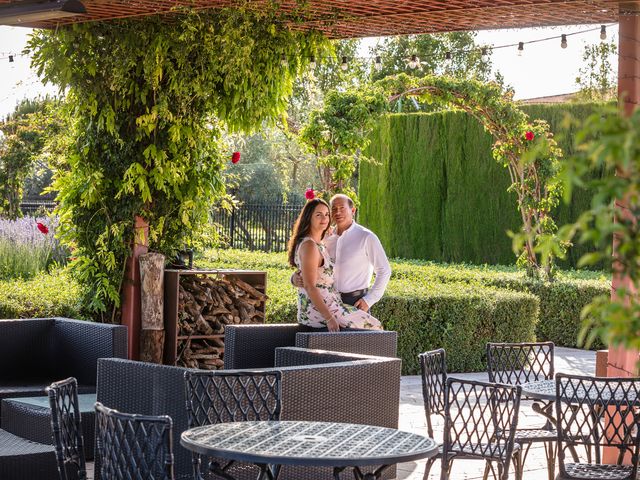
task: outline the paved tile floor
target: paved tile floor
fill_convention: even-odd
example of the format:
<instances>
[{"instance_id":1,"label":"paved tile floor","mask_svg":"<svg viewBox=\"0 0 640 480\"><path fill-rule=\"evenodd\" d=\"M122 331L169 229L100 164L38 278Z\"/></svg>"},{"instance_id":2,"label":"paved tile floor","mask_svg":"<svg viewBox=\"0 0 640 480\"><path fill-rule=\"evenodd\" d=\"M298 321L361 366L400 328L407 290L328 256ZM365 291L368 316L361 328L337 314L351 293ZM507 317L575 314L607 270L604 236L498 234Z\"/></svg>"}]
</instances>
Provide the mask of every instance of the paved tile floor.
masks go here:
<instances>
[{"instance_id":1,"label":"paved tile floor","mask_svg":"<svg viewBox=\"0 0 640 480\"><path fill-rule=\"evenodd\" d=\"M427 435L426 422L422 398L421 381L420 376L404 376L401 383L400 429ZM556 372L593 375L595 371L595 352L555 347L555 368ZM524 480L547 480L548 476L543 446L533 446L526 460L525 465ZM481 479L484 471L484 463L480 461L462 460L456 460L453 464L450 480ZM398 480L423 480L425 461L398 464ZM541 417L531 410L531 401L524 401L521 405L519 427L542 425ZM478 380L487 380L487 373L473 373L469 374L450 374L455 377ZM442 420L437 416L433 416L435 422L434 426L436 439L442 440ZM440 479L440 462L436 461L431 469L429 480ZM515 478L512 468L510 478Z\"/></svg>"},{"instance_id":2,"label":"paved tile floor","mask_svg":"<svg viewBox=\"0 0 640 480\"><path fill-rule=\"evenodd\" d=\"M421 381L419 376L404 376L401 383L400 414L399 429L427 435L426 422L422 398ZM555 368L557 372L580 374L595 374L595 352L555 347ZM526 461L525 466L524 480L548 480L545 456L543 446L532 448ZM481 479L484 468L484 462L459 460L454 462L450 480L463 480ZM423 480L425 461L398 464L397 480ZM523 402L521 408L520 426L534 426L542 424L541 417L531 410L531 402ZM450 374L455 377L478 380L487 380L487 373L471 373L469 374ZM440 463L438 460L433 466L428 480L436 480L440 478ZM434 427L436 438L442 439L442 422L436 415ZM89 471L93 473L93 461L89 465ZM514 478L513 469L509 478ZM88 480L93 480L91 473Z\"/></svg>"}]
</instances>

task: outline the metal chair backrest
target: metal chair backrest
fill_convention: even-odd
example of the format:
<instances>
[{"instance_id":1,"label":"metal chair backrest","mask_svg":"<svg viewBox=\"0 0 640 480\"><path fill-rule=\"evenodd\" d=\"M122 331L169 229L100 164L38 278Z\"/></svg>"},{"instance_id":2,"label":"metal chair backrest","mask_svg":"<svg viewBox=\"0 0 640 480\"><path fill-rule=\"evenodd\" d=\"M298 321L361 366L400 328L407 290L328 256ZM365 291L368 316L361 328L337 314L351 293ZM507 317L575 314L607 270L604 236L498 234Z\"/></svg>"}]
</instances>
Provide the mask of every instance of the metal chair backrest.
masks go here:
<instances>
[{"instance_id":1,"label":"metal chair backrest","mask_svg":"<svg viewBox=\"0 0 640 480\"><path fill-rule=\"evenodd\" d=\"M172 419L168 416L150 416L124 413L108 408L97 402L95 406L96 416L97 455L100 459L100 470L98 478L112 480L174 480L174 465L172 441Z\"/></svg>"},{"instance_id":2,"label":"metal chair backrest","mask_svg":"<svg viewBox=\"0 0 640 480\"><path fill-rule=\"evenodd\" d=\"M218 423L242 421L279 420L281 407L280 398L281 373L277 371L261 371L257 372L245 371L230 372L224 371L185 371L186 397L189 428Z\"/></svg>"},{"instance_id":3,"label":"metal chair backrest","mask_svg":"<svg viewBox=\"0 0 640 480\"><path fill-rule=\"evenodd\" d=\"M52 431L58 469L61 480L77 479L83 480L87 478L86 464L84 450L84 441L82 433L80 412L78 398L77 380L71 377L64 380L53 383L47 388L48 397L51 410L51 419Z\"/></svg>"},{"instance_id":4,"label":"metal chair backrest","mask_svg":"<svg viewBox=\"0 0 640 480\"><path fill-rule=\"evenodd\" d=\"M487 357L489 381L506 384L515 385L536 381L554 379L554 342L533 342L531 343L487 343Z\"/></svg>"},{"instance_id":5,"label":"metal chair backrest","mask_svg":"<svg viewBox=\"0 0 640 480\"><path fill-rule=\"evenodd\" d=\"M522 387L475 381L471 381L448 378L445 395L446 403L443 454L443 460L451 453L460 453L503 462L507 474L514 447L514 441L517 425L521 391Z\"/></svg>"},{"instance_id":6,"label":"metal chair backrest","mask_svg":"<svg viewBox=\"0 0 640 480\"><path fill-rule=\"evenodd\" d=\"M594 463L601 464L600 447L612 447L618 450L617 464L622 464L625 455L631 455L632 469L628 478L636 479L640 441L640 378L623 378L593 377L559 374L556 377L556 406L558 441L558 453L561 475L567 478L573 478L567 472L565 462L565 450L576 445L584 445L590 448L595 447ZM615 465L602 465L603 468L616 467Z\"/></svg>"},{"instance_id":7,"label":"metal chair backrest","mask_svg":"<svg viewBox=\"0 0 640 480\"><path fill-rule=\"evenodd\" d=\"M443 348L425 352L419 355L421 370L423 398L428 431L428 435L433 438L434 435L431 416L435 414L445 416L445 393L447 377L446 362L446 352Z\"/></svg>"}]
</instances>

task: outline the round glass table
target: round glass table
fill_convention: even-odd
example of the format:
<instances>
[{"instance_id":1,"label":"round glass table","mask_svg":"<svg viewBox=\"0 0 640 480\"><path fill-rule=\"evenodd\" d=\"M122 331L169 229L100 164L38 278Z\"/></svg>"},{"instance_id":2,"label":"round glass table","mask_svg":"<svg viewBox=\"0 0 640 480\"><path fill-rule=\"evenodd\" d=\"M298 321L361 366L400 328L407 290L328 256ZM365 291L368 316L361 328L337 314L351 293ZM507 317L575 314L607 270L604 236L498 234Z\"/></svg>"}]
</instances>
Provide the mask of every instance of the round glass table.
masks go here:
<instances>
[{"instance_id":1,"label":"round glass table","mask_svg":"<svg viewBox=\"0 0 640 480\"><path fill-rule=\"evenodd\" d=\"M302 421L256 421L223 423L193 428L182 433L180 442L183 447L203 455L256 464L261 469L258 479L269 478L277 479L281 465L291 465L315 467L333 467L334 478L339 478L339 473L346 468L353 467L355 479L378 479L386 468L397 463L411 461L435 456L439 447L432 438L390 428L356 424ZM372 473L362 473L359 467L381 465Z\"/></svg>"}]
</instances>

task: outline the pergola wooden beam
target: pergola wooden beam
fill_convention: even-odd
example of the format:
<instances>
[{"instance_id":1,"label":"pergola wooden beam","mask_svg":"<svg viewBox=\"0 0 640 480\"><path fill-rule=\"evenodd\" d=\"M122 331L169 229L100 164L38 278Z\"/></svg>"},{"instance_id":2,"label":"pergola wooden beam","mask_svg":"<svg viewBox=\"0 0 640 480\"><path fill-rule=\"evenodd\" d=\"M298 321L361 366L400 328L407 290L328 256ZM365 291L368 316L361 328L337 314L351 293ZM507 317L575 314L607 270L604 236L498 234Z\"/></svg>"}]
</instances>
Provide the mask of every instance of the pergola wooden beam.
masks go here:
<instances>
[{"instance_id":1,"label":"pergola wooden beam","mask_svg":"<svg viewBox=\"0 0 640 480\"><path fill-rule=\"evenodd\" d=\"M332 38L347 38L509 28L520 28L578 24L596 24L617 22L620 14L630 9L628 3L614 0L406 0L310 0L302 12L303 22L289 22L290 27L296 29L317 29ZM88 14L55 20L33 23L25 23L24 26L49 28L74 23L111 20L153 15L175 16L177 7L193 6L199 9L207 9L233 5L232 0L83 0ZM282 4L284 12L293 12L298 6L297 1L285 0ZM0 6L19 2L22 0L0 0ZM264 4L264 0L250 1L258 8Z\"/></svg>"}]
</instances>

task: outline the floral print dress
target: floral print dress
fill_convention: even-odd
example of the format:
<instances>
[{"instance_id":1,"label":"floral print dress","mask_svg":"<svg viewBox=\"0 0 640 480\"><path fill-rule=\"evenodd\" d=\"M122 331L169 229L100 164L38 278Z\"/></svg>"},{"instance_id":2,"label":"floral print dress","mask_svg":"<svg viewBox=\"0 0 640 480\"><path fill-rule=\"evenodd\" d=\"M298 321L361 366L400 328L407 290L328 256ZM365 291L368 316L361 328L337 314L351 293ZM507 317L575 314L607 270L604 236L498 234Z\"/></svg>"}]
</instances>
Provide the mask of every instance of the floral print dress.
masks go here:
<instances>
[{"instance_id":1,"label":"floral print dress","mask_svg":"<svg viewBox=\"0 0 640 480\"><path fill-rule=\"evenodd\" d=\"M334 289L333 265L324 244L315 242L311 237L305 237L296 248L295 260L298 270L302 268L299 255L300 246L308 241L314 242L319 250L323 259L323 264L319 267L315 286L319 289L325 303L330 311L335 317L341 328L349 328L382 330L381 323L376 318L357 308L343 303L339 293ZM298 323L315 328L327 328L327 323L321 313L316 309L304 288L298 288Z\"/></svg>"}]
</instances>

